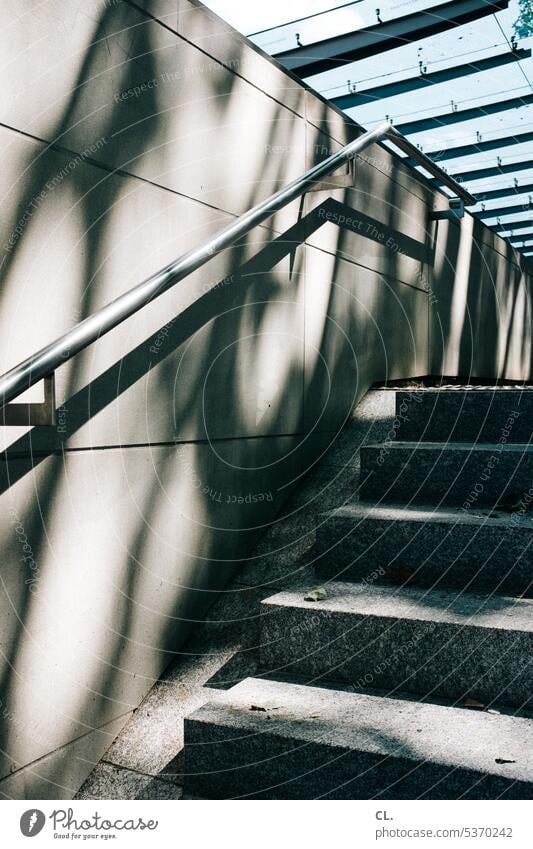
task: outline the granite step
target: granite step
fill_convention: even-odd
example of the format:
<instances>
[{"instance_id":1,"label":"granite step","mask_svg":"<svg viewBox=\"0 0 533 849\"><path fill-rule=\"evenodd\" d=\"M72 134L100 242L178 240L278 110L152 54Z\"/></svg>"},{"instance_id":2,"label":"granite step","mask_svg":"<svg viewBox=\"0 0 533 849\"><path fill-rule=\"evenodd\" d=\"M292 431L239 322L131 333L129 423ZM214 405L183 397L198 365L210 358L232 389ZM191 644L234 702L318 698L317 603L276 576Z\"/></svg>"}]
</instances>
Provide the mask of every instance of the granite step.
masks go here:
<instances>
[{"instance_id":1,"label":"granite step","mask_svg":"<svg viewBox=\"0 0 533 849\"><path fill-rule=\"evenodd\" d=\"M533 702L533 601L499 596L486 596L448 590L430 590L335 582L327 585L327 598L317 601L305 601L305 590L286 590L262 602L260 668L268 677L298 678L307 683L338 681L356 688L378 689L388 693L410 692L421 698L442 698L462 703L469 697L484 705L504 705L524 710L531 709Z\"/></svg>"},{"instance_id":2,"label":"granite step","mask_svg":"<svg viewBox=\"0 0 533 849\"><path fill-rule=\"evenodd\" d=\"M533 762L527 753L533 750L533 722L525 718L319 688L252 678L244 681L197 710L185 720L185 794L206 799L254 798L267 799L533 799Z\"/></svg>"},{"instance_id":3,"label":"granite step","mask_svg":"<svg viewBox=\"0 0 533 849\"><path fill-rule=\"evenodd\" d=\"M417 504L454 505L473 511L481 507L493 507L511 510L524 502L525 494L533 495L533 448L520 444L486 444L474 446L464 443L433 443L394 442L361 447L361 476L360 499L373 504Z\"/></svg>"},{"instance_id":4,"label":"granite step","mask_svg":"<svg viewBox=\"0 0 533 849\"><path fill-rule=\"evenodd\" d=\"M321 581L336 580L463 589L476 592L496 592L512 596L533 597L533 516L518 512L513 513L477 512L430 507L408 508L385 506L370 508L360 504L347 504L327 514L317 529L314 552L317 574Z\"/></svg>"},{"instance_id":5,"label":"granite step","mask_svg":"<svg viewBox=\"0 0 533 849\"><path fill-rule=\"evenodd\" d=\"M533 437L533 389L502 388L482 389L473 387L469 389L417 389L396 392L396 427L399 437L405 441L445 442L450 441L477 443L498 443L503 438L509 443L529 443Z\"/></svg>"}]
</instances>

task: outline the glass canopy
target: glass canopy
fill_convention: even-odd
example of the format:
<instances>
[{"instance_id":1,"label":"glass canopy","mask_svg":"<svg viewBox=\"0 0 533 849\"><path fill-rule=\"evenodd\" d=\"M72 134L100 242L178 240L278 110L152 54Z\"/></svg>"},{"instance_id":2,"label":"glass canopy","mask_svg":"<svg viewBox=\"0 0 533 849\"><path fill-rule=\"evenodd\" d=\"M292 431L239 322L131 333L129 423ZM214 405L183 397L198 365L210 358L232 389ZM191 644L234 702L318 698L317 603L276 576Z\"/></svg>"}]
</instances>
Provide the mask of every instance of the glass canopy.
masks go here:
<instances>
[{"instance_id":1,"label":"glass canopy","mask_svg":"<svg viewBox=\"0 0 533 849\"><path fill-rule=\"evenodd\" d=\"M213 10L342 109L368 130L387 118L453 175L458 175L480 202L473 212L527 255L532 255L533 223L533 0L373 0L291 0L270 0L269 4L243 3L233 0L203 0ZM333 57L305 69L300 58L309 44L315 47L306 53ZM395 24L397 37L393 44L379 43ZM363 47L361 28L372 33L372 48Z\"/></svg>"}]
</instances>

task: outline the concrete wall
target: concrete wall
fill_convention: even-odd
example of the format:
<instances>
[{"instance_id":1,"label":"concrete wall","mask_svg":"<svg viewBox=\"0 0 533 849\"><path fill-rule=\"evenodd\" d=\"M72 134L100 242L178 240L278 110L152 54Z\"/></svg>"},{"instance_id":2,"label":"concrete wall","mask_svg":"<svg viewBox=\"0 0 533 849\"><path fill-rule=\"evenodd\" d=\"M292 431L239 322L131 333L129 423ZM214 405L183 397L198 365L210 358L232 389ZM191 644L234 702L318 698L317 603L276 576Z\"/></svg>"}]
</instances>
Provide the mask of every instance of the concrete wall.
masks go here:
<instances>
[{"instance_id":1,"label":"concrete wall","mask_svg":"<svg viewBox=\"0 0 533 849\"><path fill-rule=\"evenodd\" d=\"M326 448L357 401L374 381L439 372L520 377L531 374L530 281L513 250L479 223L428 225L428 210L444 201L386 150L376 145L356 165L357 188L317 191L296 202L58 371L58 428L4 429L0 497L0 628L2 645L0 795L17 798L69 798L169 661L314 460ZM84 3L4 0L0 9L0 42L10 81L0 89L1 217L0 368L2 372L292 179L361 132L359 128L279 68L208 11L192 0L88 0Z\"/></svg>"}]
</instances>

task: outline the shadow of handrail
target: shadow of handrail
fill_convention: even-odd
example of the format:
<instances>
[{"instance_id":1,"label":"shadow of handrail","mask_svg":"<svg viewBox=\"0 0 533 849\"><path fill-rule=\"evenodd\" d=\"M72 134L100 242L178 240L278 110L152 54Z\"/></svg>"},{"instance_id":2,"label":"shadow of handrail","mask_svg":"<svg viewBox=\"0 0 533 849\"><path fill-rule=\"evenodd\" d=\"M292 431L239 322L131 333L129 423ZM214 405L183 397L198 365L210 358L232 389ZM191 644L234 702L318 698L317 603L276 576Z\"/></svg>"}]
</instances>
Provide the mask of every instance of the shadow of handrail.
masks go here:
<instances>
[{"instance_id":1,"label":"shadow of handrail","mask_svg":"<svg viewBox=\"0 0 533 849\"><path fill-rule=\"evenodd\" d=\"M45 426L36 426L4 450L4 462L0 468L0 493L4 492L49 456L62 452L64 444L95 416L107 407L122 393L130 388L194 334L224 311L229 286L224 285L227 275L176 316L62 404L61 410L64 423L60 440L58 431ZM290 256L326 223L332 223L340 228L353 232L353 228L346 224L346 220L361 220L365 226L358 234L373 241L384 242L375 233L388 234L390 229L382 223L332 198L328 198L282 234L273 240L232 274L231 288L239 287L240 294L244 294L256 275L272 269L283 259ZM418 261L429 261L428 246L395 231L394 238L402 253ZM161 339L161 330L165 328L165 343L157 348L157 359L153 355L153 347ZM7 470L7 463L14 459L27 461L17 463L17 469Z\"/></svg>"}]
</instances>

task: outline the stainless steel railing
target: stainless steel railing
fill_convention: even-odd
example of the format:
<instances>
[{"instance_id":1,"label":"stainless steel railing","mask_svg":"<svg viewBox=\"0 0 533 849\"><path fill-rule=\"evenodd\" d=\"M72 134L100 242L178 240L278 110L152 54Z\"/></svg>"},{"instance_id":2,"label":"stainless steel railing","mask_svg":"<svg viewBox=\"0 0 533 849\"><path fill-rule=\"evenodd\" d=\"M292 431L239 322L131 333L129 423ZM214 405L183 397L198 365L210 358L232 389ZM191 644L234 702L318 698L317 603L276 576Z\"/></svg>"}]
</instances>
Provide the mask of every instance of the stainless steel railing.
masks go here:
<instances>
[{"instance_id":1,"label":"stainless steel railing","mask_svg":"<svg viewBox=\"0 0 533 849\"><path fill-rule=\"evenodd\" d=\"M330 175L342 165L350 162L362 151L373 143L388 139L440 180L468 205L475 205L476 199L396 130L390 123L385 123L359 137L321 162L277 192L240 216L234 221L204 242L82 321L69 331L22 362L0 377L0 409L40 380L53 374L57 368L213 258L218 253L236 243L239 239L279 210L302 195L321 179Z\"/></svg>"}]
</instances>

